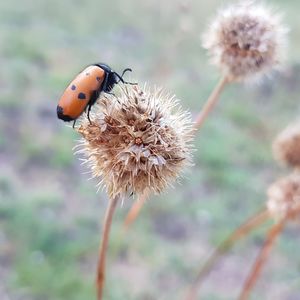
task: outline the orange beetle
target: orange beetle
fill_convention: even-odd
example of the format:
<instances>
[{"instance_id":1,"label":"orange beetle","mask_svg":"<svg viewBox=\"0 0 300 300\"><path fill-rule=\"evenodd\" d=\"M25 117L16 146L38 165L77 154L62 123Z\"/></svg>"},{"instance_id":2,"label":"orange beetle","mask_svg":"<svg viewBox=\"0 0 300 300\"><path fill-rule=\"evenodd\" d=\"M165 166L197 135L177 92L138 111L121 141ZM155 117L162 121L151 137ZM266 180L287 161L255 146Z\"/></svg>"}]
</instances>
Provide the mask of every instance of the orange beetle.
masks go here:
<instances>
[{"instance_id":1,"label":"orange beetle","mask_svg":"<svg viewBox=\"0 0 300 300\"><path fill-rule=\"evenodd\" d=\"M129 68L126 68L121 75L115 72L107 65L102 63L100 64L94 64L87 67L80 73L75 78L68 86L61 97L57 106L57 117L64 121L74 121L73 128L77 119L88 107L88 118L91 123L89 116L91 108L98 98L101 92L110 93L115 84L120 82L127 84L133 84L135 83L125 82L122 77L126 71L133 71Z\"/></svg>"}]
</instances>

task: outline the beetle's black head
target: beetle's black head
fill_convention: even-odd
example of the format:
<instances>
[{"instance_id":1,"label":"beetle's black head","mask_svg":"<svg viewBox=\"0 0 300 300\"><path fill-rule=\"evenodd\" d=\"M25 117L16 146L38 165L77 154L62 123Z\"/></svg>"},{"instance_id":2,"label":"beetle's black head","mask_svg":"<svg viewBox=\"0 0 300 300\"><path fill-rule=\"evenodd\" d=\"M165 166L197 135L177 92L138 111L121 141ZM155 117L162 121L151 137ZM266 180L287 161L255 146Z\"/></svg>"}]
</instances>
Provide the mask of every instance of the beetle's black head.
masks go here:
<instances>
[{"instance_id":1,"label":"beetle's black head","mask_svg":"<svg viewBox=\"0 0 300 300\"><path fill-rule=\"evenodd\" d=\"M119 78L117 73L113 72L115 71L110 71L112 72L107 73L107 81L106 86L103 86L103 91L105 92L109 92L113 89L114 85L119 83L120 79L123 83L123 81L122 77Z\"/></svg>"},{"instance_id":2,"label":"beetle's black head","mask_svg":"<svg viewBox=\"0 0 300 300\"><path fill-rule=\"evenodd\" d=\"M105 71L106 75L104 82L103 81L102 91L109 93L113 88L115 84L117 84L121 81L122 83L129 84L137 84L124 81L123 78L124 74L128 71L133 71L129 68L126 68L122 73L122 75L120 75L112 70L108 65L101 63L98 64L94 64L97 66L101 68Z\"/></svg>"},{"instance_id":3,"label":"beetle's black head","mask_svg":"<svg viewBox=\"0 0 300 300\"><path fill-rule=\"evenodd\" d=\"M98 63L94 65L97 66L104 70L106 73L110 73L114 71L106 64L102 63Z\"/></svg>"}]
</instances>

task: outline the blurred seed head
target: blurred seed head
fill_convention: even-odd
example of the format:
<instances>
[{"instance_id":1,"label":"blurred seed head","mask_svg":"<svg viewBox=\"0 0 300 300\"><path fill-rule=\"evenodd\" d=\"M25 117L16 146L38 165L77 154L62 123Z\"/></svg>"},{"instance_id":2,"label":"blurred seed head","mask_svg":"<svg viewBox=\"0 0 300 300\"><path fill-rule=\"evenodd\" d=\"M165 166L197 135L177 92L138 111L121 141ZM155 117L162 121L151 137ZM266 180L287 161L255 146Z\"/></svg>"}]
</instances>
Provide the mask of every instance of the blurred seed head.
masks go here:
<instances>
[{"instance_id":1,"label":"blurred seed head","mask_svg":"<svg viewBox=\"0 0 300 300\"><path fill-rule=\"evenodd\" d=\"M77 152L84 154L86 163L90 166L93 176L101 179L100 185L105 186L110 197L114 197L118 195L124 196L132 193L137 194L159 193L177 179L184 169L191 164L192 155L193 125L189 114L181 109L177 99L158 89L141 88L136 86L127 86L120 90L119 95L115 96L102 93L100 98L93 108L91 116L92 125L84 115L81 119L78 131L83 137Z\"/></svg>"},{"instance_id":2,"label":"blurred seed head","mask_svg":"<svg viewBox=\"0 0 300 300\"><path fill-rule=\"evenodd\" d=\"M267 207L272 217L277 220L281 220L287 217L291 220L299 220L300 212L300 174L296 172L288 176L278 180L270 186L267 192L268 198Z\"/></svg>"},{"instance_id":3,"label":"blurred seed head","mask_svg":"<svg viewBox=\"0 0 300 300\"><path fill-rule=\"evenodd\" d=\"M248 79L255 79L267 73L272 69L280 67L284 58L287 30L281 23L281 17L269 9L253 1L244 1L220 11L203 37L203 45L208 51L213 63L231 80L236 81L240 81Z\"/></svg>"},{"instance_id":4,"label":"blurred seed head","mask_svg":"<svg viewBox=\"0 0 300 300\"><path fill-rule=\"evenodd\" d=\"M291 167L296 168L300 168L300 122L290 125L280 133L273 143L273 154L275 159L279 162Z\"/></svg>"}]
</instances>

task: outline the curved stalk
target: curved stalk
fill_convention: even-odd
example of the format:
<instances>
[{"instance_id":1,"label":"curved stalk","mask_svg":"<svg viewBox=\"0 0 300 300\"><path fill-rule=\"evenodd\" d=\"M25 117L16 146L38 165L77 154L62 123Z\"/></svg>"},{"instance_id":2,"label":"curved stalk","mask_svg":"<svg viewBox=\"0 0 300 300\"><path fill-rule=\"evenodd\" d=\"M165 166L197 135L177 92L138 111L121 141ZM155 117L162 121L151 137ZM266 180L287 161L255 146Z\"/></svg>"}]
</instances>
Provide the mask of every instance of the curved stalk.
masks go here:
<instances>
[{"instance_id":1,"label":"curved stalk","mask_svg":"<svg viewBox=\"0 0 300 300\"><path fill-rule=\"evenodd\" d=\"M147 199L147 197L144 193L142 196L141 195L137 201L135 201L126 217L125 221L124 222L124 229L126 229L135 221L139 214L143 206Z\"/></svg>"},{"instance_id":2,"label":"curved stalk","mask_svg":"<svg viewBox=\"0 0 300 300\"><path fill-rule=\"evenodd\" d=\"M196 278L194 282L188 291L187 295L186 300L193 300L197 298L197 292L200 287L202 282L206 275L210 272L212 268L221 256L233 246L236 241L249 234L255 229L268 220L269 214L267 210L263 210L247 220L247 221L238 227L228 238L223 241L206 261L204 265L201 269Z\"/></svg>"},{"instance_id":3,"label":"curved stalk","mask_svg":"<svg viewBox=\"0 0 300 300\"><path fill-rule=\"evenodd\" d=\"M204 105L200 112L196 118L194 126L198 131L203 124L209 114L213 109L218 100L221 93L224 89L227 84L231 81L225 76L220 79L220 80L211 94Z\"/></svg>"},{"instance_id":4,"label":"curved stalk","mask_svg":"<svg viewBox=\"0 0 300 300\"><path fill-rule=\"evenodd\" d=\"M250 293L254 286L257 281L257 280L261 273L263 267L277 238L283 229L286 221L286 219L284 219L284 220L272 226L268 233L267 237L263 246L257 258L249 275L247 279L240 295L238 299L241 300L247 300L249 297Z\"/></svg>"},{"instance_id":5,"label":"curved stalk","mask_svg":"<svg viewBox=\"0 0 300 300\"><path fill-rule=\"evenodd\" d=\"M108 245L109 239L109 235L112 222L114 212L119 199L118 195L117 197L110 199L109 202L106 212L104 222L102 238L99 254L99 258L97 270L97 300L101 300L103 296L103 292L105 280L105 274L106 256Z\"/></svg>"}]
</instances>

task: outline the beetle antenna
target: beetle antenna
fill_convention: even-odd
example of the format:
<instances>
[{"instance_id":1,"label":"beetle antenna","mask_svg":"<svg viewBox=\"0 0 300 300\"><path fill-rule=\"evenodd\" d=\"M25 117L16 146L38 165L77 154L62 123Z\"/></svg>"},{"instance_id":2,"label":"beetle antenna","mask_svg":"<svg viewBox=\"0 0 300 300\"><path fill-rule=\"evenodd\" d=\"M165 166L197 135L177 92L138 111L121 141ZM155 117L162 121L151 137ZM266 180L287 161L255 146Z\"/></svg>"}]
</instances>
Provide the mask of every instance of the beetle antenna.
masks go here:
<instances>
[{"instance_id":1,"label":"beetle antenna","mask_svg":"<svg viewBox=\"0 0 300 300\"><path fill-rule=\"evenodd\" d=\"M123 77L125 73L129 71L130 72L132 72L132 69L131 68L127 68L123 70L121 77Z\"/></svg>"},{"instance_id":2,"label":"beetle antenna","mask_svg":"<svg viewBox=\"0 0 300 300\"><path fill-rule=\"evenodd\" d=\"M123 77L125 73L129 71L130 72L132 72L132 69L128 68L124 69L121 76L117 73L115 72L113 72L119 79L123 84L126 84L137 85L137 83L135 83L124 81Z\"/></svg>"}]
</instances>

